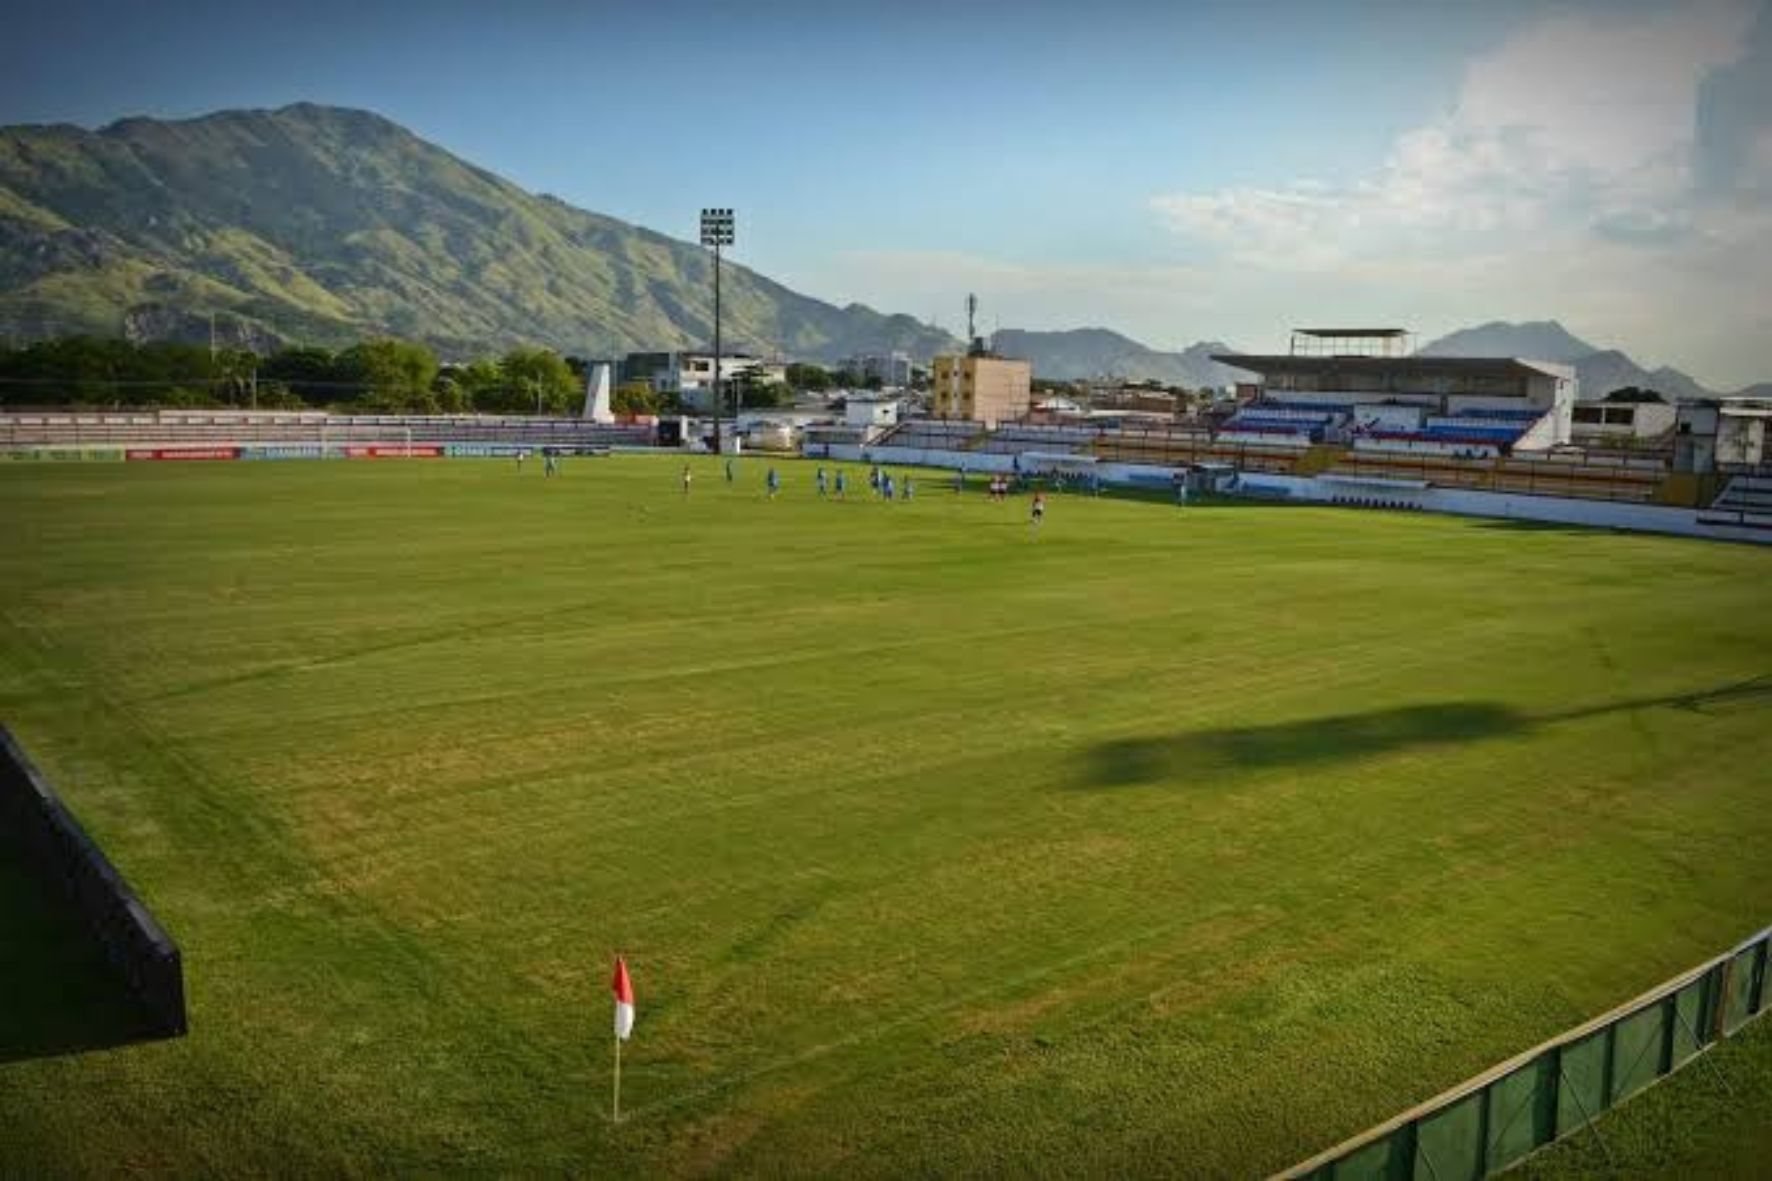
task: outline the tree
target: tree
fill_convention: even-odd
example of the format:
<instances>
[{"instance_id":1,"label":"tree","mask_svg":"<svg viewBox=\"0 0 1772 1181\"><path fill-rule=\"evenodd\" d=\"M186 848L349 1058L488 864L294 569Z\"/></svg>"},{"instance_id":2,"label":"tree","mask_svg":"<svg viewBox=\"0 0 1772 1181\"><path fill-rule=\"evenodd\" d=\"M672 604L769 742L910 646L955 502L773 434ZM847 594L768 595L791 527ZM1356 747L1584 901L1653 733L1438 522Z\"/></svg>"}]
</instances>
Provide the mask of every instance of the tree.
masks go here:
<instances>
[{"instance_id":1,"label":"tree","mask_svg":"<svg viewBox=\"0 0 1772 1181\"><path fill-rule=\"evenodd\" d=\"M786 368L786 383L795 390L807 392L821 392L832 388L833 383L831 373L820 365L807 363L791 363Z\"/></svg>"},{"instance_id":2,"label":"tree","mask_svg":"<svg viewBox=\"0 0 1772 1181\"><path fill-rule=\"evenodd\" d=\"M353 391L343 387L348 378L341 375L337 359L328 349L312 347L294 347L280 350L264 358L259 365L262 404L264 383L279 383L307 403L325 404L349 399Z\"/></svg>"},{"instance_id":3,"label":"tree","mask_svg":"<svg viewBox=\"0 0 1772 1181\"><path fill-rule=\"evenodd\" d=\"M502 409L517 413L537 413L562 415L571 413L582 399L582 391L569 366L559 354L544 348L517 347L508 351L498 364L503 388Z\"/></svg>"},{"instance_id":4,"label":"tree","mask_svg":"<svg viewBox=\"0 0 1772 1181\"><path fill-rule=\"evenodd\" d=\"M773 381L748 381L741 386L741 406L745 408L774 408L792 405L793 391L785 383Z\"/></svg>"},{"instance_id":5,"label":"tree","mask_svg":"<svg viewBox=\"0 0 1772 1181\"><path fill-rule=\"evenodd\" d=\"M615 387L611 394L611 410L619 415L655 414L659 408L659 398L650 383L642 380L625 382Z\"/></svg>"},{"instance_id":6,"label":"tree","mask_svg":"<svg viewBox=\"0 0 1772 1181\"><path fill-rule=\"evenodd\" d=\"M487 358L481 358L453 369L451 375L467 409L494 412L504 410L502 373L498 361Z\"/></svg>"},{"instance_id":7,"label":"tree","mask_svg":"<svg viewBox=\"0 0 1772 1181\"><path fill-rule=\"evenodd\" d=\"M404 413L434 413L438 408L438 399L432 387L438 372L438 362L429 348L419 343L384 337L366 341L342 352L337 358L339 373L360 388L356 399L364 407Z\"/></svg>"}]
</instances>

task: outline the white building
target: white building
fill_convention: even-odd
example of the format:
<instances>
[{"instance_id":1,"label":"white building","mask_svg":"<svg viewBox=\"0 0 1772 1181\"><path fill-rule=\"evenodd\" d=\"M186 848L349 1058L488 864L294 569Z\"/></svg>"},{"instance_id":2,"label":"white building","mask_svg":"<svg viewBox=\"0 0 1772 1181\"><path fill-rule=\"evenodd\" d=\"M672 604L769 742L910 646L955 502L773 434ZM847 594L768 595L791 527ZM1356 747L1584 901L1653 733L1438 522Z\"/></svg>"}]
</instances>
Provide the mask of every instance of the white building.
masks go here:
<instances>
[{"instance_id":1,"label":"white building","mask_svg":"<svg viewBox=\"0 0 1772 1181\"><path fill-rule=\"evenodd\" d=\"M898 424L900 407L898 401L889 399L871 399L852 396L845 403L844 425L856 427L889 427Z\"/></svg>"},{"instance_id":2,"label":"white building","mask_svg":"<svg viewBox=\"0 0 1772 1181\"><path fill-rule=\"evenodd\" d=\"M1628 447L1665 439L1674 428L1677 412L1672 402L1648 390L1634 396L1626 391L1614 391L1598 402L1577 402L1572 411L1572 440L1580 445Z\"/></svg>"},{"instance_id":3,"label":"white building","mask_svg":"<svg viewBox=\"0 0 1772 1181\"><path fill-rule=\"evenodd\" d=\"M1772 399L1747 396L1723 396L1679 403L1675 439L1675 470L1698 473L1756 468L1768 462L1768 436L1772 436Z\"/></svg>"},{"instance_id":4,"label":"white building","mask_svg":"<svg viewBox=\"0 0 1772 1181\"><path fill-rule=\"evenodd\" d=\"M714 376L714 358L712 352L674 351L628 354L622 364L622 380L627 381L648 381L657 393L677 396L686 408L702 412L711 411ZM786 366L783 362L766 360L747 353L731 353L720 356L720 379L730 394L734 382L750 375L763 382L786 382Z\"/></svg>"}]
</instances>

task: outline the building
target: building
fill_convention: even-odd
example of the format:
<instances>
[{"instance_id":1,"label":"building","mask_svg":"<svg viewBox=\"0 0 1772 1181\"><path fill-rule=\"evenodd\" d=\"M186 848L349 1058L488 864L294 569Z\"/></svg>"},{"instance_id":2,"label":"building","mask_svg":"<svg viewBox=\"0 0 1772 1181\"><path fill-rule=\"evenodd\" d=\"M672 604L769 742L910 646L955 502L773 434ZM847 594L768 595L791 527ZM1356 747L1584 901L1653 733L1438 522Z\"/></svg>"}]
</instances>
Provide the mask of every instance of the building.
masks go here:
<instances>
[{"instance_id":1,"label":"building","mask_svg":"<svg viewBox=\"0 0 1772 1181\"><path fill-rule=\"evenodd\" d=\"M712 410L714 359L711 351L630 352L621 364L623 382L647 381L658 394L677 396L686 408L704 412ZM783 362L765 360L755 355L741 352L721 355L720 378L731 389L730 383L744 375L754 374L763 382L786 382L786 366Z\"/></svg>"},{"instance_id":2,"label":"building","mask_svg":"<svg viewBox=\"0 0 1772 1181\"><path fill-rule=\"evenodd\" d=\"M900 403L894 399L871 399L851 395L845 402L844 425L860 427L888 427L896 425L899 421Z\"/></svg>"},{"instance_id":3,"label":"building","mask_svg":"<svg viewBox=\"0 0 1772 1181\"><path fill-rule=\"evenodd\" d=\"M883 353L870 353L858 354L847 361L845 367L866 381L878 380L883 388L904 388L912 385L914 365L909 354L901 350Z\"/></svg>"},{"instance_id":4,"label":"building","mask_svg":"<svg viewBox=\"0 0 1772 1181\"><path fill-rule=\"evenodd\" d=\"M1516 358L1420 356L1406 352L1409 334L1403 329L1296 329L1287 354L1214 354L1214 360L1258 374L1257 383L1238 383L1239 406L1220 432L1232 442L1303 448L1318 442L1350 443L1358 450L1398 451L1463 458L1491 457L1517 450L1546 450L1569 442L1578 382L1571 366Z\"/></svg>"},{"instance_id":5,"label":"building","mask_svg":"<svg viewBox=\"0 0 1772 1181\"><path fill-rule=\"evenodd\" d=\"M1676 409L1674 467L1676 471L1694 473L1742 471L1759 467L1768 463L1768 436L1772 434L1772 398L1745 396L1723 396L1681 402Z\"/></svg>"},{"instance_id":6,"label":"building","mask_svg":"<svg viewBox=\"0 0 1772 1181\"><path fill-rule=\"evenodd\" d=\"M1675 425L1677 408L1656 391L1628 389L1614 391L1598 402L1579 402L1572 409L1571 439L1575 444L1597 447L1638 447L1665 445Z\"/></svg>"},{"instance_id":7,"label":"building","mask_svg":"<svg viewBox=\"0 0 1772 1181\"><path fill-rule=\"evenodd\" d=\"M984 349L982 340L975 338L973 348L964 356L946 355L934 357L931 386L931 412L935 418L972 420L988 425L1025 418L1031 409L1032 369L1029 361L1002 357Z\"/></svg>"}]
</instances>

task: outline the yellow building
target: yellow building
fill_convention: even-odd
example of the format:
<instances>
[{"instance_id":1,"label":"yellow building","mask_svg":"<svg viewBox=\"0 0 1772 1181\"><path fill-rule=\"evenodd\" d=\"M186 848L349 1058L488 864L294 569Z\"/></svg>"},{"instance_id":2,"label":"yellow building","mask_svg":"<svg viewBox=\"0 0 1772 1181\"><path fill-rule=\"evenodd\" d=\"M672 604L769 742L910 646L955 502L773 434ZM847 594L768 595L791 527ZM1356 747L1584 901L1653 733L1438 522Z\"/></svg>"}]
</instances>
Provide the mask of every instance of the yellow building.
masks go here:
<instances>
[{"instance_id":1,"label":"yellow building","mask_svg":"<svg viewBox=\"0 0 1772 1181\"><path fill-rule=\"evenodd\" d=\"M1025 360L1013 360L975 351L966 355L943 355L934 358L932 373L932 412L935 417L979 421L989 426L1026 417L1031 407L1031 363Z\"/></svg>"}]
</instances>

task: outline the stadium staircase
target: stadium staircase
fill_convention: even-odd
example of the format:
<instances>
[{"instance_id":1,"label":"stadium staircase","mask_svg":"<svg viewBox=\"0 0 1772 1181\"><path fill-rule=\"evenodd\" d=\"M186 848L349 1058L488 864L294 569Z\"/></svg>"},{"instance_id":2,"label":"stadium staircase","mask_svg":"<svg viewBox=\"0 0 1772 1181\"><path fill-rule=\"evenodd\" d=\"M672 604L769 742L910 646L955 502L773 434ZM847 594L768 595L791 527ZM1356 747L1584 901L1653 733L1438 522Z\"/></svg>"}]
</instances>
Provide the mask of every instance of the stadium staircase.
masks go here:
<instances>
[{"instance_id":1,"label":"stadium staircase","mask_svg":"<svg viewBox=\"0 0 1772 1181\"><path fill-rule=\"evenodd\" d=\"M1762 470L1754 473L1738 475L1732 478L1719 496L1699 518L1701 524L1746 527L1772 531L1772 471Z\"/></svg>"}]
</instances>

